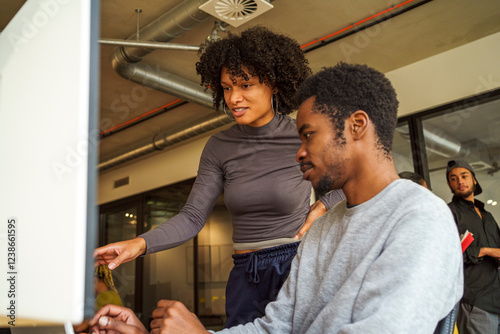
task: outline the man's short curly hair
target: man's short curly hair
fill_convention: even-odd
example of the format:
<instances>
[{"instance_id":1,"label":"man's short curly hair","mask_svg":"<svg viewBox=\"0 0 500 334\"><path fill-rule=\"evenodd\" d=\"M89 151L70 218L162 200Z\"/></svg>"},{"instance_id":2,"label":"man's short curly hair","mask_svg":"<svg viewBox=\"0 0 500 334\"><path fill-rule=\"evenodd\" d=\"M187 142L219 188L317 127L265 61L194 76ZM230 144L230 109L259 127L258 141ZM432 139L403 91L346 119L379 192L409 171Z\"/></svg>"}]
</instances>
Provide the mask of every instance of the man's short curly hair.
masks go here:
<instances>
[{"instance_id":1,"label":"man's short curly hair","mask_svg":"<svg viewBox=\"0 0 500 334\"><path fill-rule=\"evenodd\" d=\"M222 68L227 68L230 74L236 77L243 77L248 81L248 77L241 67L246 68L251 76L259 76L260 82L266 84L277 91L274 104L278 103L278 113L288 114L298 107L295 95L298 88L311 73L308 63L298 43L293 39L282 34L276 33L262 26L256 26L244 31L239 35L228 32L228 36L214 42L210 42L201 47L200 61L196 63L196 71L201 77L201 85L212 90L214 106L218 111L225 99L221 85L221 74Z\"/></svg>"},{"instance_id":2,"label":"man's short curly hair","mask_svg":"<svg viewBox=\"0 0 500 334\"><path fill-rule=\"evenodd\" d=\"M300 88L297 95L298 103L302 103L309 98L315 96L315 101L313 107L315 111L328 115L335 127L339 140L346 140L343 136L345 121L351 114L358 110L364 110L374 124L380 147L390 156L394 133L397 123L397 111L399 103L394 89L391 83L382 73L366 65L350 64L342 62L333 67L326 68L306 80Z\"/></svg>"}]
</instances>

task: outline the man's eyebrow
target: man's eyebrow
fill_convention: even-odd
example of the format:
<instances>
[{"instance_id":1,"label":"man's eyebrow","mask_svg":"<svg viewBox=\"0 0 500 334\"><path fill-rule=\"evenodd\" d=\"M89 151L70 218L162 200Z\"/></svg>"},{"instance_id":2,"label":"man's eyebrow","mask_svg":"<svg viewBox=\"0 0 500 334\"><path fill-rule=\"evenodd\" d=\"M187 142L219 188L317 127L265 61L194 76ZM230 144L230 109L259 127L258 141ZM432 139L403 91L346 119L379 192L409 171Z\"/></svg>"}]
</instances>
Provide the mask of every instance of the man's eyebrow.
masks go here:
<instances>
[{"instance_id":1,"label":"man's eyebrow","mask_svg":"<svg viewBox=\"0 0 500 334\"><path fill-rule=\"evenodd\" d=\"M472 173L465 171L458 174L458 175L453 173L453 171L450 175L450 177L454 177L453 176L457 177L459 175L468 175Z\"/></svg>"},{"instance_id":2,"label":"man's eyebrow","mask_svg":"<svg viewBox=\"0 0 500 334\"><path fill-rule=\"evenodd\" d=\"M298 131L299 135L300 135L307 129L311 127L310 124L306 124L308 123L304 124L303 124Z\"/></svg>"}]
</instances>

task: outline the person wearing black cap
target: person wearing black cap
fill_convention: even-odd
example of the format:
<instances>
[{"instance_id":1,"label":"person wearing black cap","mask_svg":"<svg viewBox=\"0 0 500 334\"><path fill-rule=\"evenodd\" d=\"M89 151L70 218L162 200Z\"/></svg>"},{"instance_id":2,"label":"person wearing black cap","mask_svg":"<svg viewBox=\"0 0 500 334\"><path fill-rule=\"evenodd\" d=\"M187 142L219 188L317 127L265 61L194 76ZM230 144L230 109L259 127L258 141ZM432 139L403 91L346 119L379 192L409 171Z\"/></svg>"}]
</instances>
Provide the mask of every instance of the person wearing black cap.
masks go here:
<instances>
[{"instance_id":1,"label":"person wearing black cap","mask_svg":"<svg viewBox=\"0 0 500 334\"><path fill-rule=\"evenodd\" d=\"M452 160L448 162L446 174L448 185L454 195L452 201L448 204L453 214L460 234L464 234L467 230L473 234L474 240L464 253L464 295L461 301L457 319L457 326L460 334L476 333L487 334L497 334L499 329L500 305L500 277L499 273L500 257L500 230L493 216L483 208L485 204L473 197L482 193L482 189L477 180L473 168L464 160Z\"/></svg>"}]
</instances>

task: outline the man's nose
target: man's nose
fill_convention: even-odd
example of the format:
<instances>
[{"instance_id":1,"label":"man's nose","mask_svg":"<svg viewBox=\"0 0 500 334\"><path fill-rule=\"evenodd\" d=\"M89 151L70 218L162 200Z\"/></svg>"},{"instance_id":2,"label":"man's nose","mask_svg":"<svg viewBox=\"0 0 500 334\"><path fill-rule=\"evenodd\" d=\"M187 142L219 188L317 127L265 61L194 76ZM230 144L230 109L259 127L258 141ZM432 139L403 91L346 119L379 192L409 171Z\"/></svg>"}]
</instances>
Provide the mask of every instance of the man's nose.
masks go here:
<instances>
[{"instance_id":1,"label":"man's nose","mask_svg":"<svg viewBox=\"0 0 500 334\"><path fill-rule=\"evenodd\" d=\"M303 145L302 144L298 151L296 155L296 161L300 163L306 156L307 155L306 151L303 147Z\"/></svg>"}]
</instances>

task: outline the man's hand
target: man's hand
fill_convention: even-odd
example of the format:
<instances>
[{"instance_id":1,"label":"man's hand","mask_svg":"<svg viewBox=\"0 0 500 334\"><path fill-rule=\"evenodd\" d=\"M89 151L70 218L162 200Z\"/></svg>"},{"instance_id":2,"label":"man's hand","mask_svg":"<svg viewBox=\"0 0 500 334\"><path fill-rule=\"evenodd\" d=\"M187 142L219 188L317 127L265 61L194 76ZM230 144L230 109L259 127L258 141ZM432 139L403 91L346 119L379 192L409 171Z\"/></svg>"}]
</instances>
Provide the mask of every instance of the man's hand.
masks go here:
<instances>
[{"instance_id":1,"label":"man's hand","mask_svg":"<svg viewBox=\"0 0 500 334\"><path fill-rule=\"evenodd\" d=\"M90 333L103 334L149 334L141 322L130 309L114 305L107 304L97 312L89 323L92 327Z\"/></svg>"},{"instance_id":2,"label":"man's hand","mask_svg":"<svg viewBox=\"0 0 500 334\"><path fill-rule=\"evenodd\" d=\"M112 243L94 250L95 266L103 264L108 264L109 269L114 269L123 263L133 260L146 252L146 243L144 239L139 237L133 239L116 243Z\"/></svg>"},{"instance_id":3,"label":"man's hand","mask_svg":"<svg viewBox=\"0 0 500 334\"><path fill-rule=\"evenodd\" d=\"M308 215L304 224L297 234L294 238L295 239L300 239L310 228L315 220L327 212L326 208L324 204L319 200L317 200L311 207Z\"/></svg>"},{"instance_id":4,"label":"man's hand","mask_svg":"<svg viewBox=\"0 0 500 334\"><path fill-rule=\"evenodd\" d=\"M151 323L151 334L206 334L208 332L201 323L194 313L190 312L181 302L169 300L160 300L157 305L157 307L152 314L154 319Z\"/></svg>"}]
</instances>

